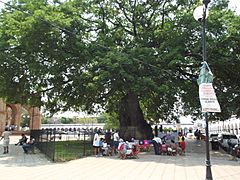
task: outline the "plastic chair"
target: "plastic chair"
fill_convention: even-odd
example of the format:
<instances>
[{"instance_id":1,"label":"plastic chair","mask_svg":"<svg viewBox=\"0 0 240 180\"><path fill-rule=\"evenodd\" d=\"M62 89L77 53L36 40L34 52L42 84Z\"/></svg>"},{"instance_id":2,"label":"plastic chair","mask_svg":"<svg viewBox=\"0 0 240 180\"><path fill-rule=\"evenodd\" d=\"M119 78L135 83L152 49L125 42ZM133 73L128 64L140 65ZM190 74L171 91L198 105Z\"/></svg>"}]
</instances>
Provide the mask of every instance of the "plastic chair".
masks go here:
<instances>
[{"instance_id":1,"label":"plastic chair","mask_svg":"<svg viewBox=\"0 0 240 180\"><path fill-rule=\"evenodd\" d=\"M144 145L143 143L143 148L145 151L149 151L150 145L150 144L148 140L145 140L143 141Z\"/></svg>"},{"instance_id":2,"label":"plastic chair","mask_svg":"<svg viewBox=\"0 0 240 180\"><path fill-rule=\"evenodd\" d=\"M160 148L161 155L162 154L167 154L168 152L168 145L166 144L162 144Z\"/></svg>"}]
</instances>

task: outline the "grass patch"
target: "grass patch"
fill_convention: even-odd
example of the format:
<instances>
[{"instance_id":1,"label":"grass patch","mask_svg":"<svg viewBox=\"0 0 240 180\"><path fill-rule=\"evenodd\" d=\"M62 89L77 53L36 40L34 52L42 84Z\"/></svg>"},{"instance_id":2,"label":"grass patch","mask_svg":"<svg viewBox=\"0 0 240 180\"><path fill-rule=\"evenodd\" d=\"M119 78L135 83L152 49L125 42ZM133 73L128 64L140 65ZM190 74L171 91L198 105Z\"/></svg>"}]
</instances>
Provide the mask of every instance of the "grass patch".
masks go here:
<instances>
[{"instance_id":1,"label":"grass patch","mask_svg":"<svg viewBox=\"0 0 240 180\"><path fill-rule=\"evenodd\" d=\"M78 140L75 141L59 141L55 142L55 161L68 161L81 158L81 157L85 156L89 156L93 154L93 151L92 142L86 140L84 145L84 141Z\"/></svg>"}]
</instances>

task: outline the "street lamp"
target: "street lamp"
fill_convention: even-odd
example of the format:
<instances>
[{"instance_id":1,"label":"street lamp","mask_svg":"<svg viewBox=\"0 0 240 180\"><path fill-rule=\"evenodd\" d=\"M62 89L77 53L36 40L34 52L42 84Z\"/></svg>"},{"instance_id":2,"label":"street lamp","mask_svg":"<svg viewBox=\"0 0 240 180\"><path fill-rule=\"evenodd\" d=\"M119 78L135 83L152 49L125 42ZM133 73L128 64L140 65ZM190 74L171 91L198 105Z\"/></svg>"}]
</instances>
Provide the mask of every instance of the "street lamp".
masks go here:
<instances>
[{"instance_id":1,"label":"street lamp","mask_svg":"<svg viewBox=\"0 0 240 180\"><path fill-rule=\"evenodd\" d=\"M194 11L193 15L196 20L202 23L202 54L203 62L207 62L207 58L206 43L206 19L208 14L207 7L210 2L210 0L203 0L203 5L196 8ZM206 129L205 127L206 135L206 180L212 180L211 164L210 160L209 143L209 134L208 117L208 112L205 112L204 115L206 123Z\"/></svg>"}]
</instances>

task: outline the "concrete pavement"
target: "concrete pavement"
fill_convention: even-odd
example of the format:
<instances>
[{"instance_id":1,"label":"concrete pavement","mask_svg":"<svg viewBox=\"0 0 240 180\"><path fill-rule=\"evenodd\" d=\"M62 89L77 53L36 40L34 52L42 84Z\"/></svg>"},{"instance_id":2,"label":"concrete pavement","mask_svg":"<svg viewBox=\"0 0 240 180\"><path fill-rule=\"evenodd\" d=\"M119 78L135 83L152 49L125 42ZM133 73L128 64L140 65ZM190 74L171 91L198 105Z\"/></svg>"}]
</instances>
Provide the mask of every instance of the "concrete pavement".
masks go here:
<instances>
[{"instance_id":1,"label":"concrete pavement","mask_svg":"<svg viewBox=\"0 0 240 180\"><path fill-rule=\"evenodd\" d=\"M154 152L142 153L139 155L139 159L131 159L121 160L114 157L88 157L63 163L53 163L47 159L44 155L38 152L35 154L24 154L22 148L14 145L17 141L19 137L11 136L10 154L0 154L0 179L9 180L77 180L93 180L97 179L112 180L157 180L204 180L206 168L205 165L205 141L187 140L187 152L185 156L157 156L152 153ZM240 180L240 161L229 161L229 156L221 151L212 151L211 156L212 172L214 180ZM1 143L0 149L2 153L2 141Z\"/></svg>"}]
</instances>

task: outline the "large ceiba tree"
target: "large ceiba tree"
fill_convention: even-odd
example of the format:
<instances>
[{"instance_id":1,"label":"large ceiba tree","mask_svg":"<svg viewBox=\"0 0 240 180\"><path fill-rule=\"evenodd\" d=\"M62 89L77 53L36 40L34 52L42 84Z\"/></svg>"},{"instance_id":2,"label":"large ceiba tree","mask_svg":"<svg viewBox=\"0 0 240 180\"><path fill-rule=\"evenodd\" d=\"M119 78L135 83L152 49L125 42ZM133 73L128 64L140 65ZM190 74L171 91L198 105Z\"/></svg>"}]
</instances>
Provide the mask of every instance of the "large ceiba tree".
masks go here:
<instances>
[{"instance_id":1,"label":"large ceiba tree","mask_svg":"<svg viewBox=\"0 0 240 180\"><path fill-rule=\"evenodd\" d=\"M201 61L201 24L193 19L192 13L194 8L199 5L196 1L184 0L171 1L167 0L131 0L127 1L109 0L75 0L62 2L58 1L49 2L45 0L14 0L5 6L0 17L0 77L1 81L0 96L11 102L43 106L52 112L69 110L69 109L86 111L90 113L104 110L110 113L118 113L121 136L127 139L133 137L143 139L152 137L151 126L145 121L176 120L181 114L201 115L198 97L198 86L196 82ZM219 101L222 107L222 113L214 114L213 118L227 119L231 114L240 115L239 102L239 72L240 34L239 27L240 17L227 9L228 1L212 1L208 22L207 36L208 48L208 62L215 76L214 83Z\"/></svg>"}]
</instances>

